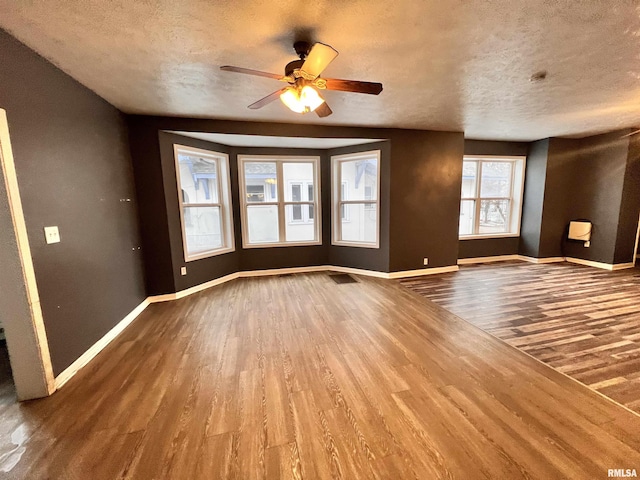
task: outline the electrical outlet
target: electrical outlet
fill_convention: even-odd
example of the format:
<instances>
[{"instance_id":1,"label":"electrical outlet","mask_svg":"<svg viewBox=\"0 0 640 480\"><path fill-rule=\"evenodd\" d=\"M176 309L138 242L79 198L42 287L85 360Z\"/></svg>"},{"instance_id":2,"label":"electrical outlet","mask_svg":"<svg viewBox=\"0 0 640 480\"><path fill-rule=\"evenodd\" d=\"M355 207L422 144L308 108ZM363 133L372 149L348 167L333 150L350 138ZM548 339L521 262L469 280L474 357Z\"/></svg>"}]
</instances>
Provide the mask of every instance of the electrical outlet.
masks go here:
<instances>
[{"instance_id":1,"label":"electrical outlet","mask_svg":"<svg viewBox=\"0 0 640 480\"><path fill-rule=\"evenodd\" d=\"M584 247L590 247L590 241L585 241L584 243Z\"/></svg>"},{"instance_id":2,"label":"electrical outlet","mask_svg":"<svg viewBox=\"0 0 640 480\"><path fill-rule=\"evenodd\" d=\"M182 266L184 267L181 267L180 271L182 276L188 275L187 274L187 270L186 266Z\"/></svg>"},{"instance_id":3,"label":"electrical outlet","mask_svg":"<svg viewBox=\"0 0 640 480\"><path fill-rule=\"evenodd\" d=\"M44 227L45 239L47 244L59 243L61 241L60 239L59 230L57 226L51 226L49 227Z\"/></svg>"},{"instance_id":4,"label":"electrical outlet","mask_svg":"<svg viewBox=\"0 0 640 480\"><path fill-rule=\"evenodd\" d=\"M426 256L423 260L423 265L426 265L424 266L428 265L428 259Z\"/></svg>"}]
</instances>

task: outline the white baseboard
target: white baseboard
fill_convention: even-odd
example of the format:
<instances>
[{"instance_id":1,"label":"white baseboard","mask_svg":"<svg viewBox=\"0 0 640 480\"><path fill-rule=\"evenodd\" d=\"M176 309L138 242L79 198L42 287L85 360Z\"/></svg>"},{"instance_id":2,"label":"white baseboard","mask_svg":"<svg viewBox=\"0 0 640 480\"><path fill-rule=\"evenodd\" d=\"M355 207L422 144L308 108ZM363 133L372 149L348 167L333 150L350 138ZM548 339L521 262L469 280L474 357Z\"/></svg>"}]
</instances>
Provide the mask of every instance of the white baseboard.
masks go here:
<instances>
[{"instance_id":1,"label":"white baseboard","mask_svg":"<svg viewBox=\"0 0 640 480\"><path fill-rule=\"evenodd\" d=\"M459 265L460 265L495 262L510 260L520 260L536 264L545 264L562 262L566 261L566 262L588 266L612 271L632 268L636 265L632 262L619 264L610 264L570 257L554 257L538 258L519 255L502 255L500 256L481 257L462 259L457 260Z\"/></svg>"},{"instance_id":2,"label":"white baseboard","mask_svg":"<svg viewBox=\"0 0 640 480\"><path fill-rule=\"evenodd\" d=\"M207 289L217 285L219 285L238 278L242 272L237 272L200 284L174 293L152 296L148 297L147 300L150 303L156 303L176 300Z\"/></svg>"},{"instance_id":3,"label":"white baseboard","mask_svg":"<svg viewBox=\"0 0 640 480\"><path fill-rule=\"evenodd\" d=\"M537 264L542 264L562 262L565 261L565 257L554 257L538 258L514 254L510 254L506 255L493 256L481 257L477 257L460 259L457 261L458 265L462 265L484 263L496 262L514 260L519 260Z\"/></svg>"},{"instance_id":4,"label":"white baseboard","mask_svg":"<svg viewBox=\"0 0 640 480\"><path fill-rule=\"evenodd\" d=\"M515 254L511 255L502 255L496 256L478 257L458 259L458 265L463 265L483 263L497 262L504 261L513 260L517 260L521 259L519 255Z\"/></svg>"},{"instance_id":5,"label":"white baseboard","mask_svg":"<svg viewBox=\"0 0 640 480\"><path fill-rule=\"evenodd\" d=\"M323 271L325 271L333 267L325 266L308 266L306 267L295 267L271 269L262 270L246 271L242 271L237 273L239 278L244 278L264 276L283 275L299 273L305 273Z\"/></svg>"},{"instance_id":6,"label":"white baseboard","mask_svg":"<svg viewBox=\"0 0 640 480\"><path fill-rule=\"evenodd\" d=\"M563 262L565 261L565 257L550 257L538 258L520 255L518 255L518 259L532 263L537 264L543 264Z\"/></svg>"},{"instance_id":7,"label":"white baseboard","mask_svg":"<svg viewBox=\"0 0 640 480\"><path fill-rule=\"evenodd\" d=\"M328 271L336 271L334 272L353 274L373 277L378 278L389 279L389 273L376 271L353 268L349 267L335 266L327 266L323 268Z\"/></svg>"},{"instance_id":8,"label":"white baseboard","mask_svg":"<svg viewBox=\"0 0 640 480\"><path fill-rule=\"evenodd\" d=\"M635 262L628 262L630 263L614 264L612 266L612 270L617 271L615 270L619 270L633 268L635 267Z\"/></svg>"},{"instance_id":9,"label":"white baseboard","mask_svg":"<svg viewBox=\"0 0 640 480\"><path fill-rule=\"evenodd\" d=\"M628 263L616 264L611 264L581 259L578 258L566 257L566 261L571 263L583 265L612 271L625 269L630 268L634 268L635 264L632 262Z\"/></svg>"},{"instance_id":10,"label":"white baseboard","mask_svg":"<svg viewBox=\"0 0 640 480\"><path fill-rule=\"evenodd\" d=\"M454 265L450 266L438 267L431 268L414 270L393 272L387 274L386 278L392 279L396 279L428 275L446 273L458 271L459 269L458 265Z\"/></svg>"},{"instance_id":11,"label":"white baseboard","mask_svg":"<svg viewBox=\"0 0 640 480\"><path fill-rule=\"evenodd\" d=\"M142 313L151 302L147 298L92 346L68 367L55 378L55 385L56 389L61 388L67 382L82 368L87 364L124 330L136 318Z\"/></svg>"}]
</instances>

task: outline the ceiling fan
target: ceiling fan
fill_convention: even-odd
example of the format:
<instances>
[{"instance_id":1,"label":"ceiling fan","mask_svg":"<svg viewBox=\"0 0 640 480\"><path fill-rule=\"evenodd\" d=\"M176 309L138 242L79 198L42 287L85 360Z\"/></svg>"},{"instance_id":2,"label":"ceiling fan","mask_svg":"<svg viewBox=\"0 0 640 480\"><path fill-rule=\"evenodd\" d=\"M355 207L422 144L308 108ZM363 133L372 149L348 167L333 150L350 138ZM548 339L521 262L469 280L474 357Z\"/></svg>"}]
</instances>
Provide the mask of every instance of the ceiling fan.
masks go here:
<instances>
[{"instance_id":1,"label":"ceiling fan","mask_svg":"<svg viewBox=\"0 0 640 480\"><path fill-rule=\"evenodd\" d=\"M624 135L621 137L619 138L624 138L633 136L639 133L640 133L640 128L629 133Z\"/></svg>"},{"instance_id":2,"label":"ceiling fan","mask_svg":"<svg viewBox=\"0 0 640 480\"><path fill-rule=\"evenodd\" d=\"M325 117L331 115L332 111L318 90L331 90L379 95L383 88L381 83L325 78L319 77L325 68L338 56L338 52L330 46L320 43L315 43L312 47L308 42L298 41L293 44L295 50L300 59L286 64L284 76L276 74L232 66L221 66L221 70L271 78L290 84L248 106L252 109L259 109L275 100L279 97L286 106L295 112L303 114L315 111L319 117Z\"/></svg>"}]
</instances>

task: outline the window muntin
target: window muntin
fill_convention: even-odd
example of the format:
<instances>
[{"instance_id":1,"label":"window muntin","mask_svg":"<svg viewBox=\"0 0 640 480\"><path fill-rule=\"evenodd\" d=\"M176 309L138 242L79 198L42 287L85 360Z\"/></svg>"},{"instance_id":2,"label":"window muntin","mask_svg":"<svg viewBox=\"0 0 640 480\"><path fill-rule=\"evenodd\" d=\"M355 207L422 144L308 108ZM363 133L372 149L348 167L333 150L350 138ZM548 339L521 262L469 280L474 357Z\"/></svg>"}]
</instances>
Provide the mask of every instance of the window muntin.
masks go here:
<instances>
[{"instance_id":1,"label":"window muntin","mask_svg":"<svg viewBox=\"0 0 640 480\"><path fill-rule=\"evenodd\" d=\"M464 156L463 166L459 228L460 238L515 236L519 236L524 176L524 165L525 159L521 157L471 157Z\"/></svg>"},{"instance_id":2,"label":"window muntin","mask_svg":"<svg viewBox=\"0 0 640 480\"><path fill-rule=\"evenodd\" d=\"M186 262L234 251L233 227L230 192L228 158L226 154L174 144L174 152L184 256Z\"/></svg>"},{"instance_id":3,"label":"window muntin","mask_svg":"<svg viewBox=\"0 0 640 480\"><path fill-rule=\"evenodd\" d=\"M245 194L242 199L243 244L246 248L321 244L321 227L316 214L319 208L319 157L289 157L251 156L239 155L239 168L240 188ZM256 196L256 192L261 192L262 196Z\"/></svg>"},{"instance_id":4,"label":"window muntin","mask_svg":"<svg viewBox=\"0 0 640 480\"><path fill-rule=\"evenodd\" d=\"M373 151L332 157L333 244L340 245L375 248L379 248L379 213L380 169L380 151Z\"/></svg>"}]
</instances>

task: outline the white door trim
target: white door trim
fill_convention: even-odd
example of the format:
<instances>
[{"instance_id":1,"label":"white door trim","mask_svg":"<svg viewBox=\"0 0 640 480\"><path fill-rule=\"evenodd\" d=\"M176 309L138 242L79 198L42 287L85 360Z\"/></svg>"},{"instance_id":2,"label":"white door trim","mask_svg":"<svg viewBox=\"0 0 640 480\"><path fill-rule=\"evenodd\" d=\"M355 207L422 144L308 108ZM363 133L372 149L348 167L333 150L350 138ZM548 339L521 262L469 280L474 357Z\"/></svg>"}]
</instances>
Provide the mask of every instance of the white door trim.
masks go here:
<instances>
[{"instance_id":1,"label":"white door trim","mask_svg":"<svg viewBox=\"0 0 640 480\"><path fill-rule=\"evenodd\" d=\"M14 381L19 400L23 400L47 396L55 391L55 384L52 366L33 265L19 190L14 160L9 135L6 111L0 108L0 165L4 179L20 264L22 272L24 292L28 305L24 315L9 315L4 322Z\"/></svg>"}]
</instances>

